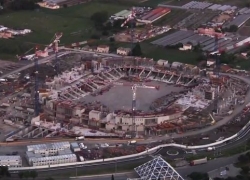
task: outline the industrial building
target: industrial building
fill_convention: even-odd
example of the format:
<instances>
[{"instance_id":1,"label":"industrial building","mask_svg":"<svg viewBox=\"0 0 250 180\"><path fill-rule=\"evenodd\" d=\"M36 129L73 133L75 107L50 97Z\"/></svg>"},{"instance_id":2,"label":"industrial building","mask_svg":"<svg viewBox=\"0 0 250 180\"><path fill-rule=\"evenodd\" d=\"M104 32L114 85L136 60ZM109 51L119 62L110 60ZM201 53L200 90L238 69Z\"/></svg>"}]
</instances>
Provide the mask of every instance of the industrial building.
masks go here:
<instances>
[{"instance_id":1,"label":"industrial building","mask_svg":"<svg viewBox=\"0 0 250 180\"><path fill-rule=\"evenodd\" d=\"M30 166L41 166L50 165L59 164L72 163L77 162L77 158L75 154L66 154L54 156L46 157L39 156L41 157L39 157L34 154L34 156L28 152L26 155L27 160Z\"/></svg>"},{"instance_id":2,"label":"industrial building","mask_svg":"<svg viewBox=\"0 0 250 180\"><path fill-rule=\"evenodd\" d=\"M143 16L139 18L138 17L138 21L145 23L152 23L164 16L171 12L171 9L162 7L159 7L153 10L148 13L147 13Z\"/></svg>"},{"instance_id":3,"label":"industrial building","mask_svg":"<svg viewBox=\"0 0 250 180\"><path fill-rule=\"evenodd\" d=\"M71 149L73 152L77 152L81 151L79 144L75 142L71 143Z\"/></svg>"},{"instance_id":4,"label":"industrial building","mask_svg":"<svg viewBox=\"0 0 250 180\"><path fill-rule=\"evenodd\" d=\"M131 13L133 11L129 10L123 10L111 16L111 19L117 20L120 19L124 19L128 18L128 17Z\"/></svg>"},{"instance_id":5,"label":"industrial building","mask_svg":"<svg viewBox=\"0 0 250 180\"><path fill-rule=\"evenodd\" d=\"M70 149L70 143L68 142L57 142L55 143L45 144L31 145L27 146L27 151L29 152L33 152L35 154L41 154L43 156L53 156L58 154L60 150L61 151L62 151L66 149Z\"/></svg>"},{"instance_id":6,"label":"industrial building","mask_svg":"<svg viewBox=\"0 0 250 180\"><path fill-rule=\"evenodd\" d=\"M228 28L233 25L237 26L238 28L240 27L247 22L250 18L250 14L243 14L236 16L232 21L225 25L225 27L229 27Z\"/></svg>"},{"instance_id":7,"label":"industrial building","mask_svg":"<svg viewBox=\"0 0 250 180\"><path fill-rule=\"evenodd\" d=\"M46 7L52 9L56 9L64 7L71 6L83 3L86 3L92 0L43 0L43 2L38 4L42 5L40 6Z\"/></svg>"},{"instance_id":8,"label":"industrial building","mask_svg":"<svg viewBox=\"0 0 250 180\"><path fill-rule=\"evenodd\" d=\"M67 163L77 162L77 157L73 154L70 148L71 147L69 142L57 142L55 143L45 144L31 145L27 146L26 157L28 161L29 165L34 166L39 166L56 164Z\"/></svg>"},{"instance_id":9,"label":"industrial building","mask_svg":"<svg viewBox=\"0 0 250 180\"><path fill-rule=\"evenodd\" d=\"M239 47L246 45L249 43L250 39L249 37L241 36L230 35L224 36L223 34L215 32L213 29L204 29L202 28L197 30L200 30L196 32L189 30L181 30L165 36L165 37L160 38L152 42L151 43L155 45L166 46L171 46L179 44L179 43L184 44L190 43L194 46L198 45L199 43L203 51L210 52L214 52L216 44L215 45L215 40L214 36L218 36L219 40L218 38L219 49L228 53L233 53L238 50Z\"/></svg>"},{"instance_id":10,"label":"industrial building","mask_svg":"<svg viewBox=\"0 0 250 180\"><path fill-rule=\"evenodd\" d=\"M22 160L21 156L0 156L0 166L4 166L15 167L22 167Z\"/></svg>"}]
</instances>

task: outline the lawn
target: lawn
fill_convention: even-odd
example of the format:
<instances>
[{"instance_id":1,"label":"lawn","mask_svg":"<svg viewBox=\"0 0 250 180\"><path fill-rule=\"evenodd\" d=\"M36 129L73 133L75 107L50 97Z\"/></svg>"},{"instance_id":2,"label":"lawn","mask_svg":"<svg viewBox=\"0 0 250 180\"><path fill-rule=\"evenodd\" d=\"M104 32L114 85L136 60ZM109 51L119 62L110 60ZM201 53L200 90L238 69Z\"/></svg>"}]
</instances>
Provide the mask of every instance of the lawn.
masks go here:
<instances>
[{"instance_id":1,"label":"lawn","mask_svg":"<svg viewBox=\"0 0 250 180\"><path fill-rule=\"evenodd\" d=\"M146 43L141 43L141 47L143 55L143 56L151 58L154 58L155 60L164 59L172 62L176 61L189 64L197 64L198 62L197 60L200 56L200 54L194 52L186 51L180 51L176 49L167 49L163 47L159 47Z\"/></svg>"},{"instance_id":2,"label":"lawn","mask_svg":"<svg viewBox=\"0 0 250 180\"><path fill-rule=\"evenodd\" d=\"M55 32L63 32L63 36L60 43L66 44L81 41L89 38L91 34L95 33L95 29L93 28L93 24L90 19L90 16L94 13L98 11L107 11L110 15L122 10L126 8L124 5L100 3L101 2L91 2L89 3L83 4L62 9L56 10L42 9L35 11L21 11L9 13L4 14L0 16L0 24L11 28L18 29L22 29L26 28L30 29L34 32L25 36L20 37L16 37L13 41L15 43L23 43L28 42L45 44L49 44Z\"/></svg>"}]
</instances>

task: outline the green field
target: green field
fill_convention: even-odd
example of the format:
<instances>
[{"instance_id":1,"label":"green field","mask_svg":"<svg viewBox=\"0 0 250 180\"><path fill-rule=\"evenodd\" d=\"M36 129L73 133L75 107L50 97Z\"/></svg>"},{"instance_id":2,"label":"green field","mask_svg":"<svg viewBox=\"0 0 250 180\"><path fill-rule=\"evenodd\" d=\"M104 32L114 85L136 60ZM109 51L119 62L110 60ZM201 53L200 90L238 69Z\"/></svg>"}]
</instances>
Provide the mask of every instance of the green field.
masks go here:
<instances>
[{"instance_id":1,"label":"green field","mask_svg":"<svg viewBox=\"0 0 250 180\"><path fill-rule=\"evenodd\" d=\"M199 53L188 51L180 51L177 49L172 49L161 47L156 46L151 44L150 43L145 41L145 42L140 43L142 53L142 57L145 57L152 58L155 60L164 59L172 62L176 61L185 63L190 64L196 64L198 63L197 59L201 57ZM127 42L114 42L112 43L108 41L103 40L97 41L96 41L88 45L93 46L95 46L99 44L107 45L111 46L110 47L112 53L116 48L121 47L126 47L131 48L132 46L132 44Z\"/></svg>"},{"instance_id":2,"label":"green field","mask_svg":"<svg viewBox=\"0 0 250 180\"><path fill-rule=\"evenodd\" d=\"M200 56L200 54L194 52L186 51L180 51L176 49L168 49L163 47L159 47L146 43L142 43L141 46L142 52L145 57L153 58L156 60L163 59L172 62L176 61L189 64L194 64L194 65L198 63L198 61L197 61Z\"/></svg>"},{"instance_id":3,"label":"green field","mask_svg":"<svg viewBox=\"0 0 250 180\"><path fill-rule=\"evenodd\" d=\"M32 29L33 33L23 36L19 36L12 40L0 40L0 46L4 44L13 44L15 45L28 43L49 44L53 36L57 32L63 32L63 36L61 40L61 44L66 44L74 42L78 42L89 38L92 34L96 33L90 18L92 14L98 11L107 11L111 15L128 7L123 5L102 3L93 1L95 2L88 3L66 8L61 9L57 10L51 10L42 8L36 11L24 11L12 12L0 15L0 24L11 28L18 29L25 29L23 28Z\"/></svg>"}]
</instances>

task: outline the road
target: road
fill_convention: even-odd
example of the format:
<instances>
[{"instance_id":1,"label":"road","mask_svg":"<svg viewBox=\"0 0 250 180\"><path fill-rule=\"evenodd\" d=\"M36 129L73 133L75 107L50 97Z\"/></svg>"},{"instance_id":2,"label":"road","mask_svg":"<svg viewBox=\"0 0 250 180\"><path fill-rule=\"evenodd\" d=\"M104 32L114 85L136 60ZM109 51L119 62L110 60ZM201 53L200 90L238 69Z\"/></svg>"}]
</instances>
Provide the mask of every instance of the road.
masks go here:
<instances>
[{"instance_id":1,"label":"road","mask_svg":"<svg viewBox=\"0 0 250 180\"><path fill-rule=\"evenodd\" d=\"M34 62L31 61L31 63L27 65L21 67L15 70L5 74L1 76L0 75L0 79L6 78L8 76L12 74L14 74L22 71L34 66ZM51 55L51 56L46 57L38 60L38 64L43 64L47 62L52 60L53 59L55 55ZM59 56L63 54L69 54L72 52L59 52L58 55Z\"/></svg>"},{"instance_id":2,"label":"road","mask_svg":"<svg viewBox=\"0 0 250 180\"><path fill-rule=\"evenodd\" d=\"M179 168L176 168L177 172L183 177L185 177L192 172L208 172L218 168L226 166L233 163L237 161L237 159L238 155L237 155L226 158L221 158L209 161L207 164L205 164L197 166L187 166ZM38 171L39 175L46 176L55 176L56 174L63 173L67 173L67 175L70 171L72 175L73 174L74 178L76 172L84 171L89 171L93 172L93 170L105 168L114 169L114 175L115 173L115 165L112 163L113 164L95 166L92 166L77 168L77 171L76 171L75 167L74 169L57 170L44 172L39 172ZM103 174L105 175L89 176L84 176L76 178L71 179L86 180L110 180L111 178L111 174ZM125 180L128 178L137 177L135 172L131 171L132 172L124 173L119 173L115 175L115 179L118 180ZM151 159L147 157L145 160L134 160L142 164L147 161ZM124 165L128 165L135 162L132 159L131 161L121 163ZM119 166L119 163L117 163L117 166Z\"/></svg>"},{"instance_id":3,"label":"road","mask_svg":"<svg viewBox=\"0 0 250 180\"><path fill-rule=\"evenodd\" d=\"M199 134L210 131L223 125L232 119L236 115L240 113L244 107L244 105L236 108L234 112L231 116L228 116L214 125L206 128L195 131L189 132L182 134L175 134L170 137L156 137L153 139L147 139L139 143L148 143L154 141L165 140L171 138L177 138L191 136ZM221 159L209 161L207 164L198 166L191 167L187 167L179 168L178 170L183 177L193 171L202 171L206 172L224 166L233 162L237 159L237 156L233 157ZM61 173L71 173L76 171L76 167L62 167L64 168L59 168L39 170L39 174L48 175L57 175ZM114 162L108 162L104 165L100 165L100 164L77 167L78 171L84 170L85 171L98 168L99 169L106 167L114 167ZM121 164L124 165L129 165L134 162L138 162L142 163L147 161L150 157L146 157L139 160L129 159L126 161L117 162L117 165ZM7 74L0 76L0 78L4 78L13 73L17 73L33 66L35 63L31 63L16 70ZM16 145L14 146L41 142L39 141L21 141L23 142L18 142L7 144L9 146ZM221 150L228 148L233 147L245 141L248 137L244 137L243 139L239 141L232 144L228 144L227 146L221 147ZM116 143L125 141L117 140L104 139L98 140L89 140L90 144L92 142L96 143L100 141L101 142L114 142ZM51 60L55 57L50 56L37 61L42 64ZM250 85L250 80L246 78L235 75L230 75L230 76L239 78L245 81ZM250 93L248 92L245 99L245 103L250 102ZM50 140L46 140L46 142L57 141L61 141L62 139L54 139ZM57 55L69 54L72 52L61 52ZM127 178L120 174L118 178L121 179ZM166 153L167 149L166 147L161 153ZM100 178L105 179L102 175ZM99 179L96 176L95 179ZM6 145L5 143L1 145ZM106 177L109 179L111 177ZM83 51L78 51L81 52ZM86 52L89 53L91 52ZM92 177L87 177L90 178Z\"/></svg>"}]
</instances>

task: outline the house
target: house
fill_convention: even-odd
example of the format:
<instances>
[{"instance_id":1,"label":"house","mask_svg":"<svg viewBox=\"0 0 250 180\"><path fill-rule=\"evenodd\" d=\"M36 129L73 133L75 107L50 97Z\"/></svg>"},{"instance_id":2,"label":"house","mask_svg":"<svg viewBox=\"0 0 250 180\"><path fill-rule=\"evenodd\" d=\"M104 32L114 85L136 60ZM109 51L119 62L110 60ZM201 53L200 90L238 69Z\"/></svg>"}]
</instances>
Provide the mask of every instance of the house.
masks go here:
<instances>
[{"instance_id":1,"label":"house","mask_svg":"<svg viewBox=\"0 0 250 180\"><path fill-rule=\"evenodd\" d=\"M184 44L183 47L179 48L179 50L186 51L187 50L191 50L192 49L192 45L190 44Z\"/></svg>"},{"instance_id":2,"label":"house","mask_svg":"<svg viewBox=\"0 0 250 180\"><path fill-rule=\"evenodd\" d=\"M119 47L117 50L117 54L120 55L128 56L131 52L131 48L127 48Z\"/></svg>"},{"instance_id":3,"label":"house","mask_svg":"<svg viewBox=\"0 0 250 180\"><path fill-rule=\"evenodd\" d=\"M97 48L97 52L104 53L109 53L109 46L105 45L99 45Z\"/></svg>"}]
</instances>

